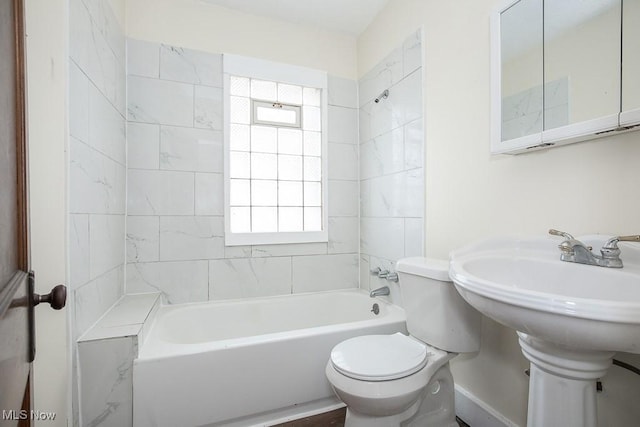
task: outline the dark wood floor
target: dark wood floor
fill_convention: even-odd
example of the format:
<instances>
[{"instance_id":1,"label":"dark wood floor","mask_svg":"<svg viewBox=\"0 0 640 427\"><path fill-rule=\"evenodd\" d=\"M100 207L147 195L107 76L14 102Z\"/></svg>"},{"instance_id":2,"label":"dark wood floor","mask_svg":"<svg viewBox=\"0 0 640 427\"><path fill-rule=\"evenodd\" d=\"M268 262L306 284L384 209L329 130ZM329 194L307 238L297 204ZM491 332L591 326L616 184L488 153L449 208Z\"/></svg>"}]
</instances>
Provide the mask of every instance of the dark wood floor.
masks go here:
<instances>
[{"instance_id":1,"label":"dark wood floor","mask_svg":"<svg viewBox=\"0 0 640 427\"><path fill-rule=\"evenodd\" d=\"M274 426L272 427L344 427L346 412L346 408L342 408L336 410L301 419L288 422ZM470 426L456 416L456 420L460 427L470 427Z\"/></svg>"}]
</instances>

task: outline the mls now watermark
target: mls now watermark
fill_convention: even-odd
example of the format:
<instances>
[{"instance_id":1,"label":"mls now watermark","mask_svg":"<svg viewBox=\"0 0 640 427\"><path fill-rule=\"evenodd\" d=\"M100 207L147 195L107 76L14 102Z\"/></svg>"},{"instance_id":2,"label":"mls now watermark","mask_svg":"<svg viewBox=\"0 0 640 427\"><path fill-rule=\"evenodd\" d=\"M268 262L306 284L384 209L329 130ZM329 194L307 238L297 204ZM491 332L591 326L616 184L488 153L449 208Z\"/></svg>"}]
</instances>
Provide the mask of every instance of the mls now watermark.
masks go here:
<instances>
[{"instance_id":1,"label":"mls now watermark","mask_svg":"<svg viewBox=\"0 0 640 427\"><path fill-rule=\"evenodd\" d=\"M55 420L57 414L54 412L49 412L33 410L28 411L26 410L2 410L2 419L5 420L28 420L26 419L41 421L51 421Z\"/></svg>"}]
</instances>

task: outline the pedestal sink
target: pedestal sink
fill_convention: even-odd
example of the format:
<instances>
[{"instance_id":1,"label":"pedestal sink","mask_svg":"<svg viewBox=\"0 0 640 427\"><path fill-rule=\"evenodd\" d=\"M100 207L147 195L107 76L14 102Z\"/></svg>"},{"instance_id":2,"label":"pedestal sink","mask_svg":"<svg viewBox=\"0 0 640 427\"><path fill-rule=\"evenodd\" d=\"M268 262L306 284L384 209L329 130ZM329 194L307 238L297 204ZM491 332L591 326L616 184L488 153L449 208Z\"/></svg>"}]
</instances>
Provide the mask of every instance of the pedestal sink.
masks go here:
<instances>
[{"instance_id":1,"label":"pedestal sink","mask_svg":"<svg viewBox=\"0 0 640 427\"><path fill-rule=\"evenodd\" d=\"M450 275L458 291L468 303L487 316L518 331L519 341L524 355L531 363L527 427L570 426L596 426L596 381L606 373L616 351L640 353L640 245L620 244L624 268L607 268L560 261L558 246L562 239L550 237L491 239L452 252L450 264ZM585 236L578 239L598 250L609 237L605 236Z\"/></svg>"}]
</instances>

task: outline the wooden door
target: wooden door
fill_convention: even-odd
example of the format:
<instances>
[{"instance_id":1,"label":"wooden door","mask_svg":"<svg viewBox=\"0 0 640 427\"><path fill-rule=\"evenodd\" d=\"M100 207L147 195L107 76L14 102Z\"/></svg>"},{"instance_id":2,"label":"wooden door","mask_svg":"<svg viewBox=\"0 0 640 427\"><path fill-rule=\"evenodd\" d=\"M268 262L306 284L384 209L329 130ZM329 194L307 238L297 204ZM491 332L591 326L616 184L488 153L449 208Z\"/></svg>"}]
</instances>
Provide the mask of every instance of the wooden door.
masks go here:
<instances>
[{"instance_id":1,"label":"wooden door","mask_svg":"<svg viewBox=\"0 0 640 427\"><path fill-rule=\"evenodd\" d=\"M32 298L29 289L29 266L27 200L25 90L24 20L22 0L0 0L0 412L0 426L30 425L29 406L31 391L30 379L32 352L30 342Z\"/></svg>"}]
</instances>

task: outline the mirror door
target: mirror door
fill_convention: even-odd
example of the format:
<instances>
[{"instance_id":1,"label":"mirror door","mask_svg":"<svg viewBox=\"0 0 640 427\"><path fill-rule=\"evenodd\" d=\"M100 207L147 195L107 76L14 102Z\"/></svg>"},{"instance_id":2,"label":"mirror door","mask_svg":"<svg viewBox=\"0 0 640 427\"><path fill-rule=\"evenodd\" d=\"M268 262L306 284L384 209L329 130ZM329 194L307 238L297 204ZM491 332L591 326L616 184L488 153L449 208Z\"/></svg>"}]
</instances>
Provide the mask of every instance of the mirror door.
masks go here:
<instances>
[{"instance_id":1,"label":"mirror door","mask_svg":"<svg viewBox=\"0 0 640 427\"><path fill-rule=\"evenodd\" d=\"M544 130L558 130L558 132L548 133L544 140L566 137L567 134L580 134L616 127L620 110L621 18L621 0L544 0Z\"/></svg>"},{"instance_id":2,"label":"mirror door","mask_svg":"<svg viewBox=\"0 0 640 427\"><path fill-rule=\"evenodd\" d=\"M640 0L622 0L622 88L623 86L620 122L620 126L629 126L640 122L640 77L640 36Z\"/></svg>"},{"instance_id":3,"label":"mirror door","mask_svg":"<svg viewBox=\"0 0 640 427\"><path fill-rule=\"evenodd\" d=\"M541 0L520 0L502 13L501 24L502 28L500 36L501 54L501 91L502 107L501 140L504 141L536 134L543 130L543 92L542 79L543 51L542 46L543 36L542 27L543 9Z\"/></svg>"}]
</instances>

